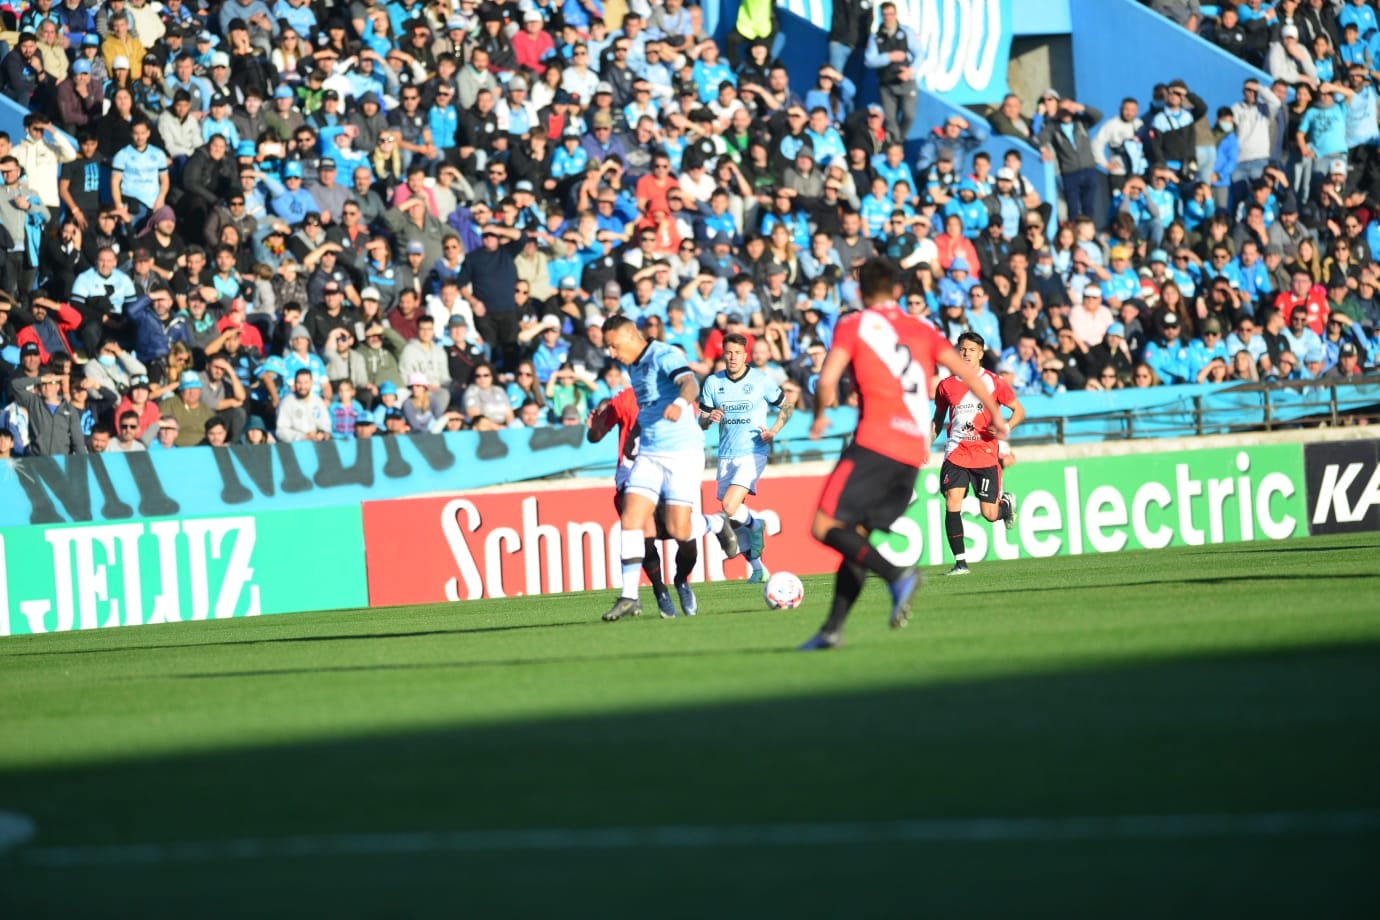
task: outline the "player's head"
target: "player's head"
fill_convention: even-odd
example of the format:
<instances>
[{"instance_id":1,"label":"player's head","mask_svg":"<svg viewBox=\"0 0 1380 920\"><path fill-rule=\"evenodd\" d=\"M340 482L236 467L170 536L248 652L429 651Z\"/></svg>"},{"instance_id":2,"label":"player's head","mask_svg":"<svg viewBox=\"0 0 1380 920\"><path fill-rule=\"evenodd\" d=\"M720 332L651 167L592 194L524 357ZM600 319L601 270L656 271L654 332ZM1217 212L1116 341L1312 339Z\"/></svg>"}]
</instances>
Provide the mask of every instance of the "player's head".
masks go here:
<instances>
[{"instance_id":1,"label":"player's head","mask_svg":"<svg viewBox=\"0 0 1380 920\"><path fill-rule=\"evenodd\" d=\"M747 338L739 333L729 333L723 336L723 352L726 369L730 375L740 374L746 367L748 360Z\"/></svg>"},{"instance_id":2,"label":"player's head","mask_svg":"<svg viewBox=\"0 0 1380 920\"><path fill-rule=\"evenodd\" d=\"M974 332L964 332L957 339L957 352L964 361L975 367L979 366L982 357L985 351L985 341L982 336Z\"/></svg>"},{"instance_id":3,"label":"player's head","mask_svg":"<svg viewBox=\"0 0 1380 920\"><path fill-rule=\"evenodd\" d=\"M606 350L610 357L624 365L631 365L645 348L645 339L633 321L624 315L616 315L605 321L604 328L604 340Z\"/></svg>"},{"instance_id":4,"label":"player's head","mask_svg":"<svg viewBox=\"0 0 1380 920\"><path fill-rule=\"evenodd\" d=\"M860 269L860 292L865 305L895 302L900 283L900 271L891 260L883 258L874 258L866 261Z\"/></svg>"}]
</instances>

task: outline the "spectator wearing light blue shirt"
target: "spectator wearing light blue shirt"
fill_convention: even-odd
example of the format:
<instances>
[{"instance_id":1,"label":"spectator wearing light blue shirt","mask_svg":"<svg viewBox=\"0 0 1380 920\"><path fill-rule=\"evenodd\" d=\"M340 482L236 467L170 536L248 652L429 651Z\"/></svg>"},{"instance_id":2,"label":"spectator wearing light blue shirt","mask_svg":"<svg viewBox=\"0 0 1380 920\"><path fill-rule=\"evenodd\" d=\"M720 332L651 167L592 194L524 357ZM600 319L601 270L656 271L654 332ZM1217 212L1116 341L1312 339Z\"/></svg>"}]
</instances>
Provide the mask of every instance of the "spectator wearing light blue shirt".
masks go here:
<instances>
[{"instance_id":1,"label":"spectator wearing light blue shirt","mask_svg":"<svg viewBox=\"0 0 1380 920\"><path fill-rule=\"evenodd\" d=\"M168 159L165 152L150 144L151 126L147 121L139 120L131 128L131 144L118 151L112 161L111 193L116 209L122 211L128 223L137 223L147 214L165 203L169 188Z\"/></svg>"}]
</instances>

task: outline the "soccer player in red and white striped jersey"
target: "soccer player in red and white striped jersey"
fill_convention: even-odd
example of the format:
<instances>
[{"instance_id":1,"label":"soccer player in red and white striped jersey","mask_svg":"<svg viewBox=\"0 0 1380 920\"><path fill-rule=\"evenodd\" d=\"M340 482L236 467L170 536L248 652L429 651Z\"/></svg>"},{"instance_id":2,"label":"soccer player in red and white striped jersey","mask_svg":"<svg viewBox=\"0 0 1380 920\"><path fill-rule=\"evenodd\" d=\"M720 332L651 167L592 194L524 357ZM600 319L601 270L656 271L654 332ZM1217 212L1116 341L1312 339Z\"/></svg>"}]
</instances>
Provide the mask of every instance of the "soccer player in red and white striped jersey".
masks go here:
<instances>
[{"instance_id":1,"label":"soccer player in red and white striped jersey","mask_svg":"<svg viewBox=\"0 0 1380 920\"><path fill-rule=\"evenodd\" d=\"M993 418L973 389L955 376L941 381L936 391L933 430L936 436L948 417L948 434L945 459L941 471L941 489L946 499L946 531L956 563L947 575L967 575L970 571L966 563L964 532L961 511L962 503L970 486L979 500L981 512L988 521L1002 520L1009 529L1015 523L1016 499L1013 493L1001 491L1000 441L993 432ZM1013 413L1006 423L1009 431L1025 418L1025 411L1006 380L979 366L986 344L978 333L966 332L958 337L957 354L978 373L982 390Z\"/></svg>"},{"instance_id":2,"label":"soccer player in red and white striped jersey","mask_svg":"<svg viewBox=\"0 0 1380 920\"><path fill-rule=\"evenodd\" d=\"M913 496L917 473L928 457L932 415L929 394L937 365L942 365L971 387L994 418L993 429L1006 434L999 407L976 373L932 325L908 313L896 301L901 288L899 269L887 259L873 259L861 266L860 287L865 309L842 317L817 382L815 419L809 435L820 439L830 424L824 408L833 404L840 378L850 368L859 398L860 417L854 442L845 449L837 466L826 481L812 527L813 537L841 554L831 611L819 633L801 646L801 650L830 649L840 645L842 628L870 570L887 580L892 598L890 622L894 629L908 623L911 598L922 579L917 567L896 567L869 543L872 530L885 530L904 513Z\"/></svg>"}]
</instances>

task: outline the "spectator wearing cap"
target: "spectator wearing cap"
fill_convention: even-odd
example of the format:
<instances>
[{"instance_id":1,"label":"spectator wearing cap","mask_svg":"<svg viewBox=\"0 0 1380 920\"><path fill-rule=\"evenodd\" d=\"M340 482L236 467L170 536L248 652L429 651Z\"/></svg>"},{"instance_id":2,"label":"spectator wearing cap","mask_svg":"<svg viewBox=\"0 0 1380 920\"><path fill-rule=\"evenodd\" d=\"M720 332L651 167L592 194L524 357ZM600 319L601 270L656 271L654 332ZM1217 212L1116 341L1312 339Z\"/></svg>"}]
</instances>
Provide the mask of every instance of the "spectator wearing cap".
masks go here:
<instances>
[{"instance_id":1,"label":"spectator wearing cap","mask_svg":"<svg viewBox=\"0 0 1380 920\"><path fill-rule=\"evenodd\" d=\"M228 148L233 151L239 145L240 135L232 116L233 100L230 96L218 93L211 98L209 112L202 122L202 134L204 142L217 135L223 137Z\"/></svg>"},{"instance_id":2,"label":"spectator wearing cap","mask_svg":"<svg viewBox=\"0 0 1380 920\"><path fill-rule=\"evenodd\" d=\"M1091 348L1101 343L1114 320L1113 312L1104 302L1102 287L1096 284L1089 284L1083 288L1081 304L1073 308L1068 315L1068 324L1078 342L1085 348Z\"/></svg>"},{"instance_id":3,"label":"spectator wearing cap","mask_svg":"<svg viewBox=\"0 0 1380 920\"><path fill-rule=\"evenodd\" d=\"M308 368L300 368L291 375L291 390L281 397L277 410L275 431L278 442L290 442L308 440L321 441L330 439L332 428L331 415L327 405L314 389L313 373Z\"/></svg>"},{"instance_id":4,"label":"spectator wearing cap","mask_svg":"<svg viewBox=\"0 0 1380 920\"><path fill-rule=\"evenodd\" d=\"M1202 323L1202 335L1190 343L1188 350L1188 368L1189 382L1205 382L1204 376L1210 364L1215 360L1220 360L1225 365L1230 365L1232 358L1223 336L1222 323L1215 317L1210 317Z\"/></svg>"},{"instance_id":5,"label":"spectator wearing cap","mask_svg":"<svg viewBox=\"0 0 1380 920\"><path fill-rule=\"evenodd\" d=\"M1178 316L1173 313L1166 313L1161 321L1162 337L1147 344L1144 353L1144 360L1155 372L1163 384L1172 385L1196 382L1195 377L1190 373L1191 367L1187 345L1181 341L1181 330Z\"/></svg>"},{"instance_id":6,"label":"spectator wearing cap","mask_svg":"<svg viewBox=\"0 0 1380 920\"><path fill-rule=\"evenodd\" d=\"M1102 341L1087 350L1084 362L1089 372L1088 389L1114 389L1130 381L1134 362L1125 337L1125 326L1119 322L1113 322L1107 328ZM1112 379L1108 380L1105 374L1109 369L1112 373Z\"/></svg>"},{"instance_id":7,"label":"spectator wearing cap","mask_svg":"<svg viewBox=\"0 0 1380 920\"><path fill-rule=\"evenodd\" d=\"M1364 376L1365 356L1355 343L1349 342L1344 342L1339 345L1336 362L1321 375L1321 379L1328 380L1351 380Z\"/></svg>"},{"instance_id":8,"label":"spectator wearing cap","mask_svg":"<svg viewBox=\"0 0 1380 920\"><path fill-rule=\"evenodd\" d=\"M263 173L263 182L269 192L269 209L275 215L295 224L303 222L308 215L316 215L318 226L320 208L304 184L304 169L301 160L289 159L282 166L280 180L267 173Z\"/></svg>"},{"instance_id":9,"label":"spectator wearing cap","mask_svg":"<svg viewBox=\"0 0 1380 920\"><path fill-rule=\"evenodd\" d=\"M1265 68L1275 80L1281 80L1290 85L1306 84L1315 89L1320 85L1316 65L1307 47L1299 41L1299 31L1297 26L1290 24L1280 28L1277 39L1270 42L1266 56Z\"/></svg>"},{"instance_id":10,"label":"spectator wearing cap","mask_svg":"<svg viewBox=\"0 0 1380 920\"><path fill-rule=\"evenodd\" d=\"M180 376L175 396L165 400L162 405L164 415L169 416L176 421L179 430L174 443L175 447L190 447L200 443L206 424L214 414L210 408L202 402L202 379L194 370L186 370Z\"/></svg>"},{"instance_id":11,"label":"spectator wearing cap","mask_svg":"<svg viewBox=\"0 0 1380 920\"><path fill-rule=\"evenodd\" d=\"M93 128L103 113L104 95L102 85L93 79L91 64L82 57L72 64L68 77L58 84L55 94L55 115L61 127L71 133L78 133L83 129Z\"/></svg>"},{"instance_id":12,"label":"spectator wearing cap","mask_svg":"<svg viewBox=\"0 0 1380 920\"><path fill-rule=\"evenodd\" d=\"M530 9L523 16L521 29L510 39L517 68L531 71L539 76L546 70L545 60L556 52L552 36L545 28L546 23L541 12L536 9Z\"/></svg>"},{"instance_id":13,"label":"spectator wearing cap","mask_svg":"<svg viewBox=\"0 0 1380 920\"><path fill-rule=\"evenodd\" d=\"M323 224L339 223L346 203L352 196L351 190L337 183L338 167L336 160L329 157L323 157L317 161L317 178L305 186L315 202L322 216Z\"/></svg>"}]
</instances>

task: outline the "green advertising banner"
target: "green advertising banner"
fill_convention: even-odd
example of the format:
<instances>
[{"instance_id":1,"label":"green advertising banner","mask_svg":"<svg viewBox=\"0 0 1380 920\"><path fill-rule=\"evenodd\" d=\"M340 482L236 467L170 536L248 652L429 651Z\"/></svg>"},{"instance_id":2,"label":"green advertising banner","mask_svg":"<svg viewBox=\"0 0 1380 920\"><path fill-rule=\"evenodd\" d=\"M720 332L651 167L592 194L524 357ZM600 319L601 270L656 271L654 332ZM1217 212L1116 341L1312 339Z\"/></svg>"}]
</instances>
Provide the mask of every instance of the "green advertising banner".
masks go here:
<instances>
[{"instance_id":1,"label":"green advertising banner","mask_svg":"<svg viewBox=\"0 0 1380 920\"><path fill-rule=\"evenodd\" d=\"M981 518L977 500L970 493L963 506L968 560L1034 558L1155 548L1282 539L1308 533L1302 445L1288 444L1017 463L1004 473L1003 489L1017 494L1019 516L1012 531ZM927 468L920 473L915 501L890 534L876 541L896 564L943 565L949 560L944 528L945 503L939 489L939 469Z\"/></svg>"},{"instance_id":2,"label":"green advertising banner","mask_svg":"<svg viewBox=\"0 0 1380 920\"><path fill-rule=\"evenodd\" d=\"M355 506L261 512L253 514L8 528L0 531L0 636L363 607L368 604L361 511ZM314 559L331 561L328 577L320 577L304 566L304 547Z\"/></svg>"}]
</instances>

